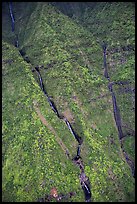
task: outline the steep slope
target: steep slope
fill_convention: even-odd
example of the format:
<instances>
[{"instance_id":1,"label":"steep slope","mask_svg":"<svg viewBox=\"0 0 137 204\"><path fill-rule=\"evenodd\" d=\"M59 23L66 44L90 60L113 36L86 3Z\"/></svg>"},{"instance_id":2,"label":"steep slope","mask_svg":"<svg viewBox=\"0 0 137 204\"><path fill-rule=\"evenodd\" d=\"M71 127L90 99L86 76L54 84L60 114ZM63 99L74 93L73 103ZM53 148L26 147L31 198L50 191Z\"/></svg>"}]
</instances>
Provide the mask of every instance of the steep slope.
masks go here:
<instances>
[{"instance_id":1,"label":"steep slope","mask_svg":"<svg viewBox=\"0 0 137 204\"><path fill-rule=\"evenodd\" d=\"M69 2L69 4L60 2L53 2L53 4L65 14L72 17L76 23L81 25L91 33L96 39L99 46L105 45L107 47L106 52L106 61L104 58L104 64L107 70L107 74L109 77L109 82L108 86L113 86L113 93L115 96L121 119L121 129L123 136L122 140L120 141L122 146L133 160L134 161L135 150L134 146L135 138L135 2L103 2L99 3L95 2L87 2L89 3L79 2ZM106 70L104 70L104 76L106 76ZM75 8L77 5L77 12L75 12Z\"/></svg>"},{"instance_id":2,"label":"steep slope","mask_svg":"<svg viewBox=\"0 0 137 204\"><path fill-rule=\"evenodd\" d=\"M14 12L16 20L16 31L19 41L19 50L8 43L13 43L11 31L7 34L10 24L10 16L8 19L8 8L6 5L3 9L6 13L3 18L3 37L6 42L3 43L3 201L36 201L37 198L50 193L50 189L54 186L58 189L58 192L64 194L71 191L76 192L76 195L67 201L84 201L84 196L78 179L79 173L79 169L68 159L60 145L57 138L60 138L64 145L69 151L72 159L76 154L76 150L77 144L67 128L62 121L59 121L52 111L42 92L38 86L39 82L37 73L30 71L36 66L41 67L40 70L47 93L50 95L60 113L64 115L72 123L73 127L76 131L84 140L81 150L81 156L84 162L86 175L89 177L91 183L92 201L134 201L134 180L127 164L121 151L118 135L113 116L113 110L111 96L107 87L108 83L106 79L103 75L103 59L102 48L97 43L95 37L81 26L77 25L73 20L59 12L58 10L46 3L33 3L33 7L31 7L32 3L27 4L28 11L25 9L26 3L13 3ZM24 62L24 59L30 63ZM18 53L22 53L23 57Z\"/></svg>"},{"instance_id":3,"label":"steep slope","mask_svg":"<svg viewBox=\"0 0 137 204\"><path fill-rule=\"evenodd\" d=\"M101 46L104 41L107 46L106 54L107 58L107 66L108 72L111 82L113 82L113 86L121 116L122 122L122 128L124 136L122 140L126 150L134 161L135 149L134 150L135 131L135 2L107 2L97 3L93 4L92 1L85 9L85 13L82 15L76 16L76 21L81 24L93 34Z\"/></svg>"},{"instance_id":4,"label":"steep slope","mask_svg":"<svg viewBox=\"0 0 137 204\"><path fill-rule=\"evenodd\" d=\"M17 50L13 46L3 43L4 52L3 53L3 201L36 201L40 197L46 193L50 193L50 189L53 185L58 186L58 191L63 193L74 190L72 185L79 187L77 179L77 170L73 165L71 161L69 161L56 139L57 133L55 134L48 125L51 117L53 123L57 123L56 118L52 112L47 102L42 94L29 69L30 67L22 59ZM37 109L45 119L47 123L43 124L39 115ZM64 129L63 124L59 124L60 128ZM11 64L9 63L8 59L12 59ZM66 184L63 180L67 182L67 189L65 188ZM69 183L71 180L70 189L69 188Z\"/></svg>"}]
</instances>

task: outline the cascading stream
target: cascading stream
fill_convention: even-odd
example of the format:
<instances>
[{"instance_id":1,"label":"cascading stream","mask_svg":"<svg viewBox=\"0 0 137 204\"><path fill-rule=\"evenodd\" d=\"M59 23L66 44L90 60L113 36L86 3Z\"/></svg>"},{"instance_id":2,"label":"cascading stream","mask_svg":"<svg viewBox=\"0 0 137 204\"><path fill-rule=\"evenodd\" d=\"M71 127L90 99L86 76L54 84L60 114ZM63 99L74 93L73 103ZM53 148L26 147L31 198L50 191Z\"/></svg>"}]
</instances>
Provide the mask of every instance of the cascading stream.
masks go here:
<instances>
[{"instance_id":1,"label":"cascading stream","mask_svg":"<svg viewBox=\"0 0 137 204\"><path fill-rule=\"evenodd\" d=\"M90 183L89 178L85 175L84 170L84 166L82 160L82 158L80 156L80 149L82 142L83 144L83 139L79 136L78 135L73 129L70 123L64 116L60 115L54 103L49 97L44 87L43 81L39 70L39 67L35 67L35 69L38 75L40 83L40 88L41 88L49 103L52 109L59 119L64 120L68 128L75 139L77 140L78 144L77 150L77 154L72 160L80 169L81 172L79 176L80 182L81 185L84 192L85 197L85 201L87 202L91 202L91 198ZM12 7L12 2L10 2L9 5L10 14L11 18L12 26L12 32L15 32L15 22ZM15 42L15 47L19 47L18 35L15 34L16 37ZM22 55L20 51L19 51L21 55ZM30 61L29 62L30 64Z\"/></svg>"},{"instance_id":2,"label":"cascading stream","mask_svg":"<svg viewBox=\"0 0 137 204\"><path fill-rule=\"evenodd\" d=\"M19 45L18 36L15 32L15 21L13 13L12 2L9 2L8 5L9 5L9 9L11 20L12 33L13 31L15 35L15 47L17 47L18 49Z\"/></svg>"},{"instance_id":3,"label":"cascading stream","mask_svg":"<svg viewBox=\"0 0 137 204\"><path fill-rule=\"evenodd\" d=\"M104 68L104 77L108 79L109 83L108 85L109 91L110 91L112 96L113 108L114 116L116 124L118 131L120 141L123 137L123 133L121 123L121 118L119 108L118 109L116 98L112 87L113 83L111 81L110 83L110 78L108 74L107 66L106 57L106 52L107 46L105 42L102 46L103 50Z\"/></svg>"},{"instance_id":4,"label":"cascading stream","mask_svg":"<svg viewBox=\"0 0 137 204\"><path fill-rule=\"evenodd\" d=\"M14 32L15 28L15 22L12 10L12 2L9 2L9 8L10 14L12 25L12 32Z\"/></svg>"},{"instance_id":5,"label":"cascading stream","mask_svg":"<svg viewBox=\"0 0 137 204\"><path fill-rule=\"evenodd\" d=\"M85 175L84 171L84 167L85 166L81 165L82 161L82 158L80 156L80 148L83 141L81 137L79 137L77 133L76 134L72 127L69 121L63 116L63 118L60 114L59 116L59 113L57 109L53 103L50 99L47 93L44 88L43 81L38 67L35 67L35 69L37 72L39 77L40 85L40 86L42 90L42 91L47 94L45 94L50 105L52 109L58 117L59 119L64 120L67 125L69 130L70 130L71 133L77 141L78 143L77 154L73 159L74 163L80 168L81 172L79 177L80 179L80 183L84 192L85 196L85 201L87 202L91 202L91 195L90 186L90 182L87 176ZM85 176L82 176L83 175Z\"/></svg>"},{"instance_id":6,"label":"cascading stream","mask_svg":"<svg viewBox=\"0 0 137 204\"><path fill-rule=\"evenodd\" d=\"M122 137L123 138L125 137L122 130L121 120L120 111L118 107L115 94L113 90L113 87L111 87L115 84L118 84L123 85L121 84L126 84L129 82L111 82L108 74L106 58L106 52L107 46L105 42L102 46L103 50L103 54L104 68L104 77L108 79L109 82L108 87L108 88L111 93L112 97L113 107L114 117L118 132L120 142L122 151L127 163L129 166L131 170L132 175L135 179L135 167L134 163L129 157L125 151L123 147L122 141Z\"/></svg>"}]
</instances>

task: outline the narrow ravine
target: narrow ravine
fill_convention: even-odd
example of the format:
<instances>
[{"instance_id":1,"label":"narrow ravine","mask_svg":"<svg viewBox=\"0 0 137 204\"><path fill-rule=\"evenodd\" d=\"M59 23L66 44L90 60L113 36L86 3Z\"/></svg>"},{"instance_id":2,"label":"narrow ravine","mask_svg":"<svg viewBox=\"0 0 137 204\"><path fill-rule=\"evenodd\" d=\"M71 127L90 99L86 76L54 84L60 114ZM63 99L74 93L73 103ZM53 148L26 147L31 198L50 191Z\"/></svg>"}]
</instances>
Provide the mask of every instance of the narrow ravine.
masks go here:
<instances>
[{"instance_id":1,"label":"narrow ravine","mask_svg":"<svg viewBox=\"0 0 137 204\"><path fill-rule=\"evenodd\" d=\"M104 70L104 77L108 79L108 88L112 96L113 109L114 117L116 125L118 131L119 139L122 151L126 161L129 166L131 170L132 175L135 179L135 166L134 162L130 159L127 153L125 152L123 144L123 140L122 139L127 136L123 134L121 120L120 111L118 106L117 103L115 94L113 90L113 85L116 84L121 84L119 85L130 83L128 82L111 82L110 79L108 72L107 66L106 53L107 48L107 44L103 42L102 49L103 47L103 54Z\"/></svg>"},{"instance_id":2,"label":"narrow ravine","mask_svg":"<svg viewBox=\"0 0 137 204\"><path fill-rule=\"evenodd\" d=\"M80 168L80 176L79 174L80 183L84 192L85 197L85 201L87 202L91 202L91 198L90 183L89 179L86 175L84 171L84 167L82 159L80 155L80 149L83 142L82 138L75 132L70 123L64 116L60 115L54 103L49 97L44 87L43 82L38 66L34 68L35 69L38 75L41 89L46 97L52 109L59 119L64 120L68 128L73 136L77 141L78 142L77 153L75 157L71 160Z\"/></svg>"},{"instance_id":3,"label":"narrow ravine","mask_svg":"<svg viewBox=\"0 0 137 204\"><path fill-rule=\"evenodd\" d=\"M80 184L83 190L85 197L85 201L87 202L91 202L91 191L90 189L91 187L89 179L86 175L84 171L84 167L82 159L80 155L80 151L83 140L74 130L72 126L68 120L63 115L59 114L54 102L52 101L48 95L47 91L46 91L44 86L42 77L40 73L39 66L36 66L35 69L31 70L34 72L35 70L37 74L38 75L40 87L46 98L51 108L59 119L63 121L64 121L68 128L71 133L76 141L78 142L78 146L76 152L76 156L73 158L71 158L72 162L79 167L80 171L79 180L80 180ZM43 124L47 126L52 132L56 137L56 139L59 144L67 156L70 157L69 153L67 148L61 140L56 134L52 127L49 125L44 117L40 112L40 111L36 105L35 103L34 105L35 111L36 111ZM12 2L9 2L9 8L11 20L12 28L12 32L14 32L15 36L15 47L19 48L19 43L18 36L19 35L15 34L15 23L12 6ZM24 60L28 63L30 63L29 57L26 61L26 59L24 59L24 54L23 54L20 49L19 51ZM39 198L37 202L44 202L40 199Z\"/></svg>"},{"instance_id":4,"label":"narrow ravine","mask_svg":"<svg viewBox=\"0 0 137 204\"><path fill-rule=\"evenodd\" d=\"M75 150L76 152L74 157L72 158L67 147L63 142L54 129L46 119L46 117L41 113L40 108L36 105L38 104L33 104L34 106L34 110L37 114L38 118L41 120L42 124L46 126L55 137L56 142L60 145L61 151L66 155L66 159L68 159L75 165L76 165L79 171L79 174L77 175L79 178L80 185L78 185L82 188L85 198L85 202L90 202L92 201L92 197L91 186L89 178L85 173L84 161L83 160L81 156L81 148L83 144L83 137L79 135L75 131L73 127L73 123L64 115L66 114L60 114L60 110L58 110L56 105L52 99L50 98L44 85L40 66L35 66L35 68L33 64L32 72L35 72L39 80L39 84L40 88L53 112L54 112L58 119L57 118L58 122L59 120L66 125L70 132L73 137L72 139L77 141L77 147ZM106 56L107 48L107 44L105 43L104 42L102 46L103 50L103 54L104 72L104 76L108 81L108 85L109 93L112 97L112 101L113 107L114 118L117 130L122 152L125 159L131 170L131 172L134 178L135 178L135 166L134 162L130 159L129 155L125 152L123 144L123 138L126 137L123 133L122 128L122 123L121 119L120 110L118 106L114 90L113 89L113 85L116 84L120 84L129 83L127 82L111 82L108 71L107 66L107 60ZM16 21L14 18L13 10L12 6L12 2L10 2L9 5L9 13L11 20L11 29L14 34L15 38L14 45L18 50L24 61L28 62L32 68L32 64L29 58L29 56L26 56L22 49L21 51L19 42L18 35L15 31L16 31ZM66 192L65 196L60 194L56 196L56 200L57 202L63 199L67 199L66 200L77 194L74 192ZM53 202L52 197L46 194L47 198L48 199L38 198L39 199L35 202L49 202L47 201ZM87 61L84 54L81 50L80 52L81 54L84 59L84 63L89 66L89 64L88 59ZM94 98L90 100L91 102L95 100ZM107 96L105 94L104 96L99 96L101 97L99 98Z\"/></svg>"}]
</instances>

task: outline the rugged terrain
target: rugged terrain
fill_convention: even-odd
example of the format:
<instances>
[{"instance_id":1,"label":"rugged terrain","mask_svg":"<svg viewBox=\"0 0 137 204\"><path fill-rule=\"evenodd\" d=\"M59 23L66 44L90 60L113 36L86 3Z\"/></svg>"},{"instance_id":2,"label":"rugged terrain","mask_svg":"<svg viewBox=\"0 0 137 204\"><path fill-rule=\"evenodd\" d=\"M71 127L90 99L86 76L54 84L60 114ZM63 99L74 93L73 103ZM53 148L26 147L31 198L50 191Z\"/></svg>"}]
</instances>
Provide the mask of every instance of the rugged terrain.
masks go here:
<instances>
[{"instance_id":1,"label":"rugged terrain","mask_svg":"<svg viewBox=\"0 0 137 204\"><path fill-rule=\"evenodd\" d=\"M76 202L80 202L84 201L84 195L80 184L79 177L80 170L72 160L76 153L78 144L63 121L58 119L54 113L40 88L38 74L34 71L36 66L39 68L45 88L50 98L55 104L60 114L66 117L76 131L83 139L80 155L83 161L85 172L90 181L92 197L92 202L129 201L135 201L134 185L135 181L131 165L127 162L126 155L127 155L134 164L134 157L135 153L134 144L135 134L134 97L135 91L134 80L134 69L135 31L134 4L128 2L110 3L104 2L91 5L83 5L81 10L80 4L74 6L80 10L75 13L76 8L71 5L72 13L68 15L67 8L48 3L13 2L13 12L15 20L15 31L12 32L11 25L11 21L8 3L3 3L2 8L2 128L2 168L3 166L2 190L3 202L15 202L24 201L29 202L36 201L40 198L50 194L51 188L56 188L59 195L67 195L71 192L75 193L72 197L66 196L60 201ZM112 96L108 87L109 83L104 73L104 64L103 51L102 47L105 42L107 46L106 53L107 69L116 99L120 114L123 134L123 138L119 139L118 132L114 116ZM52 197L50 201L57 202L56 198ZM66 154L66 148L69 153L70 159ZM123 151L123 147L126 154Z\"/></svg>"}]
</instances>

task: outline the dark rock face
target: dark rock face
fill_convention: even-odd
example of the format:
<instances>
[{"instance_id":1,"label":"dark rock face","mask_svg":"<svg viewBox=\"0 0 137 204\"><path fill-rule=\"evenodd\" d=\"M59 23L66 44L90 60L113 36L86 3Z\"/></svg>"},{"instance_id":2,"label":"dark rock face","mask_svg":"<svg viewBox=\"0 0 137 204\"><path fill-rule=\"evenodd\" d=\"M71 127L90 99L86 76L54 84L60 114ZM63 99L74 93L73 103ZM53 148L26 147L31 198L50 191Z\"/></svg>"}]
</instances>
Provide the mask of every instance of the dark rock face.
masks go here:
<instances>
[{"instance_id":1,"label":"dark rock face","mask_svg":"<svg viewBox=\"0 0 137 204\"><path fill-rule=\"evenodd\" d=\"M19 50L19 51L22 57L24 57L26 54L24 50L23 49Z\"/></svg>"},{"instance_id":2,"label":"dark rock face","mask_svg":"<svg viewBox=\"0 0 137 204\"><path fill-rule=\"evenodd\" d=\"M115 82L114 81L112 82L110 81L107 70L106 55L106 45L104 45L102 46L103 50L104 64L104 73L105 79L106 77L109 81L108 88L111 93L112 97L113 109L115 122L117 127L120 143L123 137L124 139L125 135L123 133L121 119L120 111L118 106L117 103L115 94L113 90L113 85L115 84L122 85L129 84L129 82L127 81L121 82L123 81ZM134 162L132 161L124 150L123 147L123 145L121 145L121 148L123 152L125 158L127 162L131 169L132 176L135 178L135 169ZM128 47L123 47L124 52L125 51L133 48L126 46ZM130 89L126 89L127 90L124 90L128 92L132 90ZM118 52L118 50L115 50L115 52ZM133 91L131 92L134 92L134 88Z\"/></svg>"},{"instance_id":3,"label":"dark rock face","mask_svg":"<svg viewBox=\"0 0 137 204\"><path fill-rule=\"evenodd\" d=\"M80 181L83 191L84 191L85 199L86 202L91 202L91 196L90 183L89 179L85 174L83 170L82 173L80 175Z\"/></svg>"},{"instance_id":4,"label":"dark rock face","mask_svg":"<svg viewBox=\"0 0 137 204\"><path fill-rule=\"evenodd\" d=\"M84 190L85 200L87 202L91 202L91 192L89 188L85 185L86 186L82 186L83 192Z\"/></svg>"}]
</instances>

